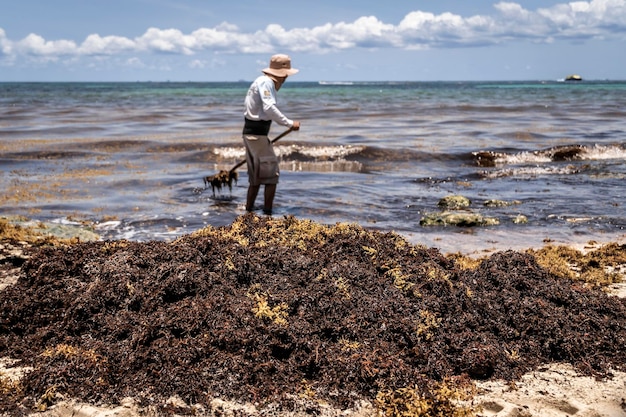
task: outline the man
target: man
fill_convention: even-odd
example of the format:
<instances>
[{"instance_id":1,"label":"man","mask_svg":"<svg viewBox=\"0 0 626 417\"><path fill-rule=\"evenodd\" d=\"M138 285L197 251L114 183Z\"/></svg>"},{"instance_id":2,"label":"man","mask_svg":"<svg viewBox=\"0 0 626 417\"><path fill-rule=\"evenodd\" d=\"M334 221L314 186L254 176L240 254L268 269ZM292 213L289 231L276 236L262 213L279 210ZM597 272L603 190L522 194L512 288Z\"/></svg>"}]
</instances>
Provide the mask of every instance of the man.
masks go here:
<instances>
[{"instance_id":1,"label":"man","mask_svg":"<svg viewBox=\"0 0 626 417\"><path fill-rule=\"evenodd\" d=\"M264 203L263 212L268 215L272 215L273 202L279 177L279 171L278 160L268 136L272 121L296 131L300 129L300 122L289 119L278 109L276 102L276 94L289 75L292 75L300 71L291 67L291 61L289 56L282 54L278 54L271 57L269 67L262 70L263 74L252 83L245 99L245 122L242 135L245 147L249 181L246 205L246 211L253 211L255 201L261 185L264 185Z\"/></svg>"}]
</instances>

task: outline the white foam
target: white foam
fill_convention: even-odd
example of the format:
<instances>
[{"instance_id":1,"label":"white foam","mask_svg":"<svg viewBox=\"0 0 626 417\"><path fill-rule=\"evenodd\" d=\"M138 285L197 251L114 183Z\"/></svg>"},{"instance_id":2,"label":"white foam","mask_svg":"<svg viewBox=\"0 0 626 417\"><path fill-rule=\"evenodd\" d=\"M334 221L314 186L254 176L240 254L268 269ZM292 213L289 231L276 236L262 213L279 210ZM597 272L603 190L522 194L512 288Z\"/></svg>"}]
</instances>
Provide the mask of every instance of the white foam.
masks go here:
<instances>
[{"instance_id":1,"label":"white foam","mask_svg":"<svg viewBox=\"0 0 626 417\"><path fill-rule=\"evenodd\" d=\"M118 229L121 224L121 221L108 221L96 224L94 227L97 230L101 230L106 231Z\"/></svg>"},{"instance_id":2,"label":"white foam","mask_svg":"<svg viewBox=\"0 0 626 417\"><path fill-rule=\"evenodd\" d=\"M626 159L626 150L622 147L613 145L607 146L596 145L590 148L586 148L583 154L584 158L582 159L597 160L625 159Z\"/></svg>"},{"instance_id":3,"label":"white foam","mask_svg":"<svg viewBox=\"0 0 626 417\"><path fill-rule=\"evenodd\" d=\"M326 161L317 161L313 162L307 161L298 161L282 162L281 167L287 170L296 171L321 172L361 172L363 165L357 161L348 161L341 159L340 160Z\"/></svg>"},{"instance_id":4,"label":"white foam","mask_svg":"<svg viewBox=\"0 0 626 417\"><path fill-rule=\"evenodd\" d=\"M294 153L299 153L314 158L320 158L331 159L342 158L349 155L360 153L366 148L365 146L351 145L327 146L303 146L294 144L290 146L279 146L274 148L279 156L284 157Z\"/></svg>"},{"instance_id":5,"label":"white foam","mask_svg":"<svg viewBox=\"0 0 626 417\"><path fill-rule=\"evenodd\" d=\"M273 146L278 157L286 157L295 153L299 153L314 158L334 159L343 157L361 152L365 149L365 146L349 145L327 146L310 146L293 144L285 146ZM241 147L221 147L213 149L213 153L225 159L236 159L245 157L245 148Z\"/></svg>"},{"instance_id":6,"label":"white foam","mask_svg":"<svg viewBox=\"0 0 626 417\"><path fill-rule=\"evenodd\" d=\"M508 165L539 164L553 162L553 150L547 150L545 151L526 151L513 154L497 153L494 154L493 160L496 165ZM591 147L582 147L574 159L579 160L599 160L626 159L626 149L620 146L612 145L608 146L598 145Z\"/></svg>"},{"instance_id":7,"label":"white foam","mask_svg":"<svg viewBox=\"0 0 626 417\"><path fill-rule=\"evenodd\" d=\"M501 156L495 158L495 162L504 164L515 165L533 163L546 163L552 161L551 157L547 154L543 153L531 152L522 152L515 154L511 155L501 154Z\"/></svg>"},{"instance_id":8,"label":"white foam","mask_svg":"<svg viewBox=\"0 0 626 417\"><path fill-rule=\"evenodd\" d=\"M548 166L537 166L529 167L511 168L489 171L483 171L482 174L483 177L491 179L516 176L514 177L534 177L548 175L568 175L578 172L578 168L572 165L568 165L560 167Z\"/></svg>"},{"instance_id":9,"label":"white foam","mask_svg":"<svg viewBox=\"0 0 626 417\"><path fill-rule=\"evenodd\" d=\"M214 154L226 159L232 159L241 158L245 157L245 149L242 147L220 147L213 150Z\"/></svg>"},{"instance_id":10,"label":"white foam","mask_svg":"<svg viewBox=\"0 0 626 417\"><path fill-rule=\"evenodd\" d=\"M62 218L59 218L50 220L50 223L62 225L81 226L82 224L81 222L72 220L66 217Z\"/></svg>"}]
</instances>

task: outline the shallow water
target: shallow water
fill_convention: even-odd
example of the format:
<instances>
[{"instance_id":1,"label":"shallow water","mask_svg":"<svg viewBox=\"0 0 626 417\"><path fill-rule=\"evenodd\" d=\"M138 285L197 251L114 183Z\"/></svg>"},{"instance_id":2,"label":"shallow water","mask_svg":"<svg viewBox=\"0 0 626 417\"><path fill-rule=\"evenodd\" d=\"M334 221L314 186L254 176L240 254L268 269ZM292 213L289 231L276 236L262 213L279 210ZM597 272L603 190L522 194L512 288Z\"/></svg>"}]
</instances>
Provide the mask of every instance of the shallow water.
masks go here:
<instances>
[{"instance_id":1,"label":"shallow water","mask_svg":"<svg viewBox=\"0 0 626 417\"><path fill-rule=\"evenodd\" d=\"M626 82L394 83L357 83L350 85L326 85L288 81L279 94L280 106L289 116L302 121L302 130L291 133L275 145L281 156L281 178L275 203L275 216L292 215L325 223L355 222L369 228L401 233L413 242L463 252L538 246L547 241L569 244L624 239L626 224L624 182L626 175ZM95 223L97 231L105 239L168 240L207 225L224 226L242 214L247 182L245 169L239 169L240 180L232 191L225 189L214 198L210 189L204 189L203 177L231 167L244 156L240 137L243 99L248 83L0 83L0 166L2 170L0 215L22 215L45 221ZM424 227L418 223L425 214L439 211L438 200L453 193L470 197L472 211L500 219L500 225L480 228ZM486 207L483 202L493 199L516 203L505 207ZM521 214L529 219L527 224L516 224L511 220ZM270 136L277 136L283 128L274 125Z\"/></svg>"}]
</instances>

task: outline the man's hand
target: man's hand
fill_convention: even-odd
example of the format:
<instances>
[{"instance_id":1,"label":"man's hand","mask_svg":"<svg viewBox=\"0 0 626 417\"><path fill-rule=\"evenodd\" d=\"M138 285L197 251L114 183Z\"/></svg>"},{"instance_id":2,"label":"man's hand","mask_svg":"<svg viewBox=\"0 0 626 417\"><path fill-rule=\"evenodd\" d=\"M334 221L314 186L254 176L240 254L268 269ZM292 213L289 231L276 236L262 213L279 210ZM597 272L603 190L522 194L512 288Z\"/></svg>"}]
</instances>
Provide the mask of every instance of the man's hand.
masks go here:
<instances>
[{"instance_id":1,"label":"man's hand","mask_svg":"<svg viewBox=\"0 0 626 417\"><path fill-rule=\"evenodd\" d=\"M300 129L300 122L298 121L294 121L293 123L292 130L297 131Z\"/></svg>"}]
</instances>

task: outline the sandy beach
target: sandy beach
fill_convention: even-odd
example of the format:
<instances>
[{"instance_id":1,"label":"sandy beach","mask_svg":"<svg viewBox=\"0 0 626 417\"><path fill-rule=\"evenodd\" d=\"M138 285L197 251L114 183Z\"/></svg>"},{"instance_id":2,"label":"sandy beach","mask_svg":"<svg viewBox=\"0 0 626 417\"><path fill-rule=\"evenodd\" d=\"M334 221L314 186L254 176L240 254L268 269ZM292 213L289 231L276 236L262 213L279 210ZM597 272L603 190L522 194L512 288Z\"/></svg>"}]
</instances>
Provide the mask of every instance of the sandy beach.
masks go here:
<instances>
[{"instance_id":1,"label":"sandy beach","mask_svg":"<svg viewBox=\"0 0 626 417\"><path fill-rule=\"evenodd\" d=\"M473 399L473 403L478 411L476 416L517 417L618 417L626 415L626 373L616 372L611 379L600 380L580 375L568 365L557 364L545 367L542 371L530 372L514 383L499 381L482 382L477 384L478 393ZM155 412L138 406L131 397L118 406L104 407L82 403L72 400L62 400L47 411L34 413L32 415L50 417L150 417L160 415ZM203 416L261 416L274 414L258 410L251 404L242 404L216 399L211 404L212 410L195 409L195 415ZM324 417L346 416L365 417L380 415L370 404L364 403L361 408L347 410L327 408L320 415ZM4 376L19 377L19 371L9 367L5 362L0 362L0 371ZM289 416L308 415L305 413L284 413ZM171 403L181 403L174 397Z\"/></svg>"},{"instance_id":2,"label":"sandy beach","mask_svg":"<svg viewBox=\"0 0 626 417\"><path fill-rule=\"evenodd\" d=\"M611 369L603 369L603 373L587 374L565 361L542 364L517 378L505 379L472 379L473 393L459 404L465 404L465 408L460 408L455 411L461 415L512 417L540 416L547 417L576 416L598 417L603 416L611 417L626 416L626 373ZM351 407L338 407L321 400L299 396L295 404L302 403L288 412L249 402L230 402L218 396L199 404L190 404L173 395L166 401L170 408L157 407L143 404L131 397L125 398L114 406L104 406L100 403L85 403L58 391L52 394L48 405L32 415L67 417L71 416L92 417L119 416L131 417L165 415L239 416L254 415L307 415L313 413L324 416L336 416L343 415L364 416L379 415L384 411L372 401L362 400ZM0 247L1 253L0 297L9 288L17 283L32 244L40 245L44 240L53 243L55 237L6 236L7 228ZM3 357L0 361L0 380L5 393L10 392L10 388L18 386L21 379L32 370L9 357ZM625 285L621 282L615 282L605 287L612 298L618 297L624 305ZM590 243L579 249L581 254L592 254L601 250L604 245ZM617 264L610 268L613 277L623 277L626 264ZM617 246L618 253L624 251L624 246ZM309 406L312 400L315 404L314 410ZM62 242L73 244L71 238ZM393 415L387 408L386 415ZM436 415L425 413L416 415Z\"/></svg>"}]
</instances>

